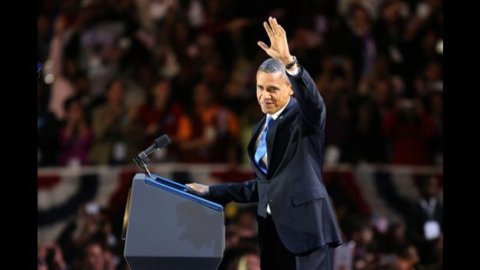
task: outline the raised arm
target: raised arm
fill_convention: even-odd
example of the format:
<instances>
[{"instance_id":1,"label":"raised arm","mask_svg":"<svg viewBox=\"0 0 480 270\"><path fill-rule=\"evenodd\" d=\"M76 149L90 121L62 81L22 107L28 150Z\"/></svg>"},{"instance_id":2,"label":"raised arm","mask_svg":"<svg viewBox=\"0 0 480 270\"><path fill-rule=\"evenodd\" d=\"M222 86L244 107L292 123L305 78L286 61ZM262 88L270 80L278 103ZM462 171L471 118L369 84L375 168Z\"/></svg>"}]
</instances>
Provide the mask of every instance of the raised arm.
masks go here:
<instances>
[{"instance_id":1,"label":"raised arm","mask_svg":"<svg viewBox=\"0 0 480 270\"><path fill-rule=\"evenodd\" d=\"M324 114L324 103L315 83L306 70L296 63L296 59L290 53L288 45L286 33L282 26L280 26L275 18L269 17L268 22L264 22L263 24L271 43L270 48L263 42L259 40L257 44L271 57L277 59L285 65L288 76L295 94L294 95L298 102L301 114L306 123L313 128L319 128L322 124L322 114Z\"/></svg>"},{"instance_id":2,"label":"raised arm","mask_svg":"<svg viewBox=\"0 0 480 270\"><path fill-rule=\"evenodd\" d=\"M321 127L325 118L325 107L323 99L320 94L315 83L308 73L303 67L299 67L299 72L297 75L293 76L287 73L290 81L294 90L295 95L294 96L297 100L299 105L299 109L302 116L306 123L312 128L317 129Z\"/></svg>"}]
</instances>

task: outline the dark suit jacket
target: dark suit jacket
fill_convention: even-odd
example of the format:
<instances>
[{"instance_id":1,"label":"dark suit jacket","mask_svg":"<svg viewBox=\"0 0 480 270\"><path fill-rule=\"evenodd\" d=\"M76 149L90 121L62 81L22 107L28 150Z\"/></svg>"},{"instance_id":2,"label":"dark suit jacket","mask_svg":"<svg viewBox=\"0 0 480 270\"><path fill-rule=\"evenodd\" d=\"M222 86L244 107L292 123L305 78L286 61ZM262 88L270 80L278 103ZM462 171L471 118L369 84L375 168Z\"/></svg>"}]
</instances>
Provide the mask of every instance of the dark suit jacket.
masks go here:
<instances>
[{"instance_id":1,"label":"dark suit jacket","mask_svg":"<svg viewBox=\"0 0 480 270\"><path fill-rule=\"evenodd\" d=\"M247 149L250 160L256 179L242 183L230 184L222 184L211 186L209 198L222 204L232 201L243 203L258 202L258 215L266 217L266 205L270 206L272 218L277 229L279 237L286 248L295 254L300 254L327 244L334 246L340 245L341 239L335 215L322 178L326 110L323 100L314 82L306 70L301 67L299 73L295 76L288 76L294 88L294 95L285 109L272 124L267 133L267 149L269 160L268 172L266 175L254 164L255 142L265 122L265 117L254 127L251 139Z\"/></svg>"}]
</instances>

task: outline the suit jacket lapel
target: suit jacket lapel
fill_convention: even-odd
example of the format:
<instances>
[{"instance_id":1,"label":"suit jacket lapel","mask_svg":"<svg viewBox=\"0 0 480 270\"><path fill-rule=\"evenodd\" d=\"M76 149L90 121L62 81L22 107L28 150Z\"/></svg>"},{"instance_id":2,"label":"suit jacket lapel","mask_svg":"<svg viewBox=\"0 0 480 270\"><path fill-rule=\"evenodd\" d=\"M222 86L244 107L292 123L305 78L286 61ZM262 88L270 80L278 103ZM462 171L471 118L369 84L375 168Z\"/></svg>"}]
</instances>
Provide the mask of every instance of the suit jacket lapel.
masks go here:
<instances>
[{"instance_id":1,"label":"suit jacket lapel","mask_svg":"<svg viewBox=\"0 0 480 270\"><path fill-rule=\"evenodd\" d=\"M274 172L278 164L276 164L273 162L273 155L275 154L279 155L279 153L275 152L273 152L275 148L274 146L275 142L275 138L279 127L282 128L283 121L285 117L285 116L292 107L296 104L296 100L292 97L289 102L289 103L285 109L279 116L272 124L268 132L267 133L267 146L268 164L269 162L268 171L268 175L271 176Z\"/></svg>"},{"instance_id":2,"label":"suit jacket lapel","mask_svg":"<svg viewBox=\"0 0 480 270\"><path fill-rule=\"evenodd\" d=\"M256 175L264 174L263 173L256 165L254 161L254 157L256 149L255 147L257 139L262 129L261 129L265 123L266 117L265 115L258 123L254 126L251 138L247 147L247 150L249 158Z\"/></svg>"},{"instance_id":3,"label":"suit jacket lapel","mask_svg":"<svg viewBox=\"0 0 480 270\"><path fill-rule=\"evenodd\" d=\"M272 167L271 161L273 145L274 145L275 138L277 131L277 129L283 119L283 113L285 112L282 112L282 113L271 125L267 133L266 142L267 140L267 146L268 164L269 162L268 171L270 172Z\"/></svg>"}]
</instances>

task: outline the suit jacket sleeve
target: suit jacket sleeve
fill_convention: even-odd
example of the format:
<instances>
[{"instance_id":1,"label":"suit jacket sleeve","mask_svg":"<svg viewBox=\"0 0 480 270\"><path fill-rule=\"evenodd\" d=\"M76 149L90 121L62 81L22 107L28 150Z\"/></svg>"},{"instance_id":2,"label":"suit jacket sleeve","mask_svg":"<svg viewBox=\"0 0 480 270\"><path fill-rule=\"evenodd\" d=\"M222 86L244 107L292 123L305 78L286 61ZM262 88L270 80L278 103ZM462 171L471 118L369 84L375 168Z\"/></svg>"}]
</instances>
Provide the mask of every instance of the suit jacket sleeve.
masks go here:
<instances>
[{"instance_id":1,"label":"suit jacket sleeve","mask_svg":"<svg viewBox=\"0 0 480 270\"><path fill-rule=\"evenodd\" d=\"M292 84L294 91L294 96L298 102L300 112L303 118L307 125L317 130L321 127L322 114L324 114L324 102L319 92L315 83L307 71L301 66L299 66L299 72L297 75L293 76L287 73L289 79Z\"/></svg>"},{"instance_id":2,"label":"suit jacket sleeve","mask_svg":"<svg viewBox=\"0 0 480 270\"><path fill-rule=\"evenodd\" d=\"M210 186L209 191L207 198L220 204L224 205L232 201L240 203L245 203L258 202L258 196L257 185L256 180L251 180L241 183L233 183L219 184Z\"/></svg>"}]
</instances>

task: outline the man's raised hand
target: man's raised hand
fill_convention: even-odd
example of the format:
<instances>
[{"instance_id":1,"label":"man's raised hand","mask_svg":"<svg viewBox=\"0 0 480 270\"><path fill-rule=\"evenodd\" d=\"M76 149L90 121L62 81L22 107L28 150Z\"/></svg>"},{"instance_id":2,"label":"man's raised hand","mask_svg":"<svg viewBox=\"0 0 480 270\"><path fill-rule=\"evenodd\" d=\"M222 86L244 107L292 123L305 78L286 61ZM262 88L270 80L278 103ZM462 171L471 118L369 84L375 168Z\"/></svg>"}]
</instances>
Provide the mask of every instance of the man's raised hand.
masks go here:
<instances>
[{"instance_id":1,"label":"man's raised hand","mask_svg":"<svg viewBox=\"0 0 480 270\"><path fill-rule=\"evenodd\" d=\"M290 53L287 40L286 33L282 26L280 26L275 18L269 17L268 22L264 22L263 25L265 29L270 40L270 48L262 41L258 41L257 43L267 54L273 58L280 60L284 65L286 65L292 62L293 58Z\"/></svg>"}]
</instances>

